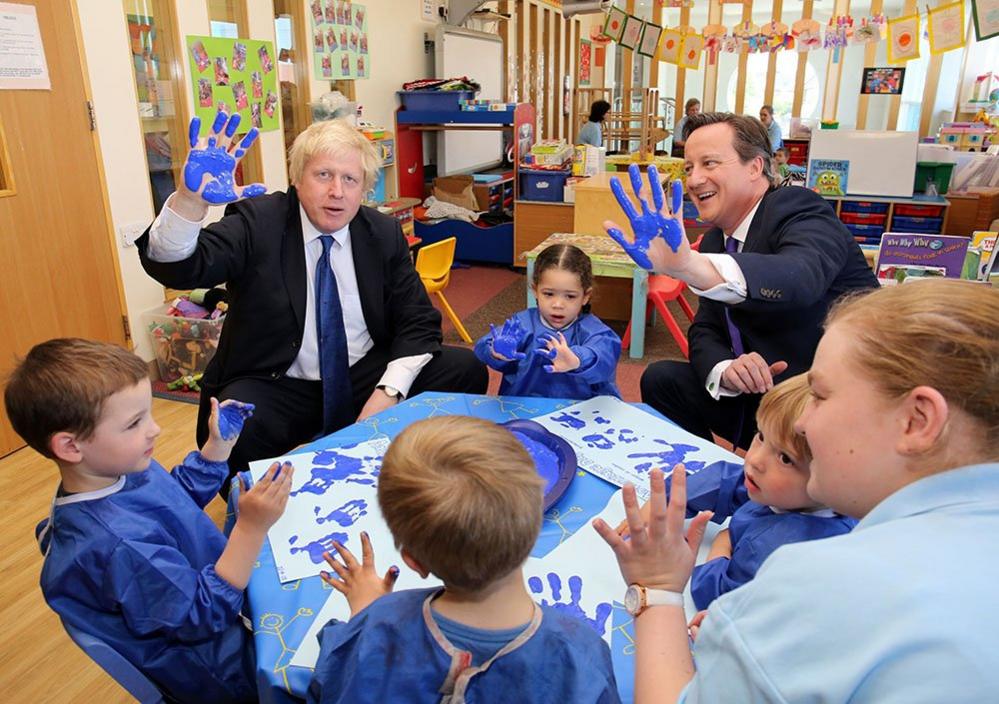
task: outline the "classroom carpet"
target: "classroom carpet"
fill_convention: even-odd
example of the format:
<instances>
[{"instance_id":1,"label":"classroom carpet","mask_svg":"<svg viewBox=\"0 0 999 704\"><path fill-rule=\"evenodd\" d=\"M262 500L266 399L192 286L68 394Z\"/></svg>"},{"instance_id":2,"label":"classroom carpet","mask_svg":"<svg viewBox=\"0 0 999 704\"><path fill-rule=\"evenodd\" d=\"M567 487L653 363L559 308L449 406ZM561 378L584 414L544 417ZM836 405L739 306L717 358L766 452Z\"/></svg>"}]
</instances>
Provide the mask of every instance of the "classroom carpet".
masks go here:
<instances>
[{"instance_id":1,"label":"classroom carpet","mask_svg":"<svg viewBox=\"0 0 999 704\"><path fill-rule=\"evenodd\" d=\"M195 391L171 390L167 388L167 383L162 381L157 380L152 382L152 395L158 398L194 404L199 404L200 393Z\"/></svg>"}]
</instances>

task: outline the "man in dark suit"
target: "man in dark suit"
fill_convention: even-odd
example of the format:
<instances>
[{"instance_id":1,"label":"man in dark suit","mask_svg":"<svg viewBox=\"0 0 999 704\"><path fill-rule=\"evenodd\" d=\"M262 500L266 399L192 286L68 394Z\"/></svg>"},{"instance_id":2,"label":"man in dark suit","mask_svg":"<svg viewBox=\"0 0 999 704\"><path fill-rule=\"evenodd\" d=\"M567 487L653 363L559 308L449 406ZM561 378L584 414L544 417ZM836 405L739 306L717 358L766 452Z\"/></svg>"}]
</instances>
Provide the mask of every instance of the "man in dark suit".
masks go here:
<instances>
[{"instance_id":1,"label":"man in dark suit","mask_svg":"<svg viewBox=\"0 0 999 704\"><path fill-rule=\"evenodd\" d=\"M713 432L747 449L756 431L755 412L761 396L778 381L809 370L829 306L842 294L878 286L858 245L827 202L811 191L798 187L774 188L769 136L765 127L755 118L724 113L704 113L689 118L684 128L687 190L702 219L714 226L703 238L699 253L690 250L685 236L674 253L661 237L653 238L647 253L655 270L685 281L700 298L698 311L688 334L690 363L666 361L650 364L641 380L642 399L695 435L711 439ZM664 213L668 217L682 222L682 213Z\"/></svg>"},{"instance_id":2,"label":"man in dark suit","mask_svg":"<svg viewBox=\"0 0 999 704\"><path fill-rule=\"evenodd\" d=\"M206 440L211 397L232 398L257 405L232 453L230 471L244 469L249 461L281 455L304 442L391 407L402 398L427 390L485 393L488 379L485 368L468 349L442 347L441 320L413 266L407 244L397 220L361 205L363 194L372 187L380 162L369 140L341 120L313 124L296 139L290 154L290 189L230 203L222 220L202 227L211 193L226 189L227 172L181 184L150 228L137 242L142 265L153 278L166 286L183 289L227 284L230 304L217 351L204 374L197 432L199 446ZM206 148L192 150L187 162L212 166L241 145L216 147L211 141ZM228 187L229 201L245 195Z\"/></svg>"}]
</instances>

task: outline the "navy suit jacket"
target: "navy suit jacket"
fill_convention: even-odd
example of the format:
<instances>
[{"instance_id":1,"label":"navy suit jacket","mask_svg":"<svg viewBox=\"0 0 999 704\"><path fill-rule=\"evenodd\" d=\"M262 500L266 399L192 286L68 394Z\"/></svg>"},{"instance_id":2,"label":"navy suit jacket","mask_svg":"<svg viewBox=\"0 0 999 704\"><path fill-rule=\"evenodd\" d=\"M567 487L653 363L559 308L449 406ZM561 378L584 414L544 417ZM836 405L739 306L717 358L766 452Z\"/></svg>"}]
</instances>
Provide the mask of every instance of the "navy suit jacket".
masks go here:
<instances>
[{"instance_id":1,"label":"navy suit jacket","mask_svg":"<svg viewBox=\"0 0 999 704\"><path fill-rule=\"evenodd\" d=\"M769 363L784 360L790 367L778 380L805 372L810 368L828 309L837 298L850 291L875 288L879 285L856 241L837 217L831 205L815 193L802 187L790 186L767 191L753 217L742 252L731 254L741 268L747 281L747 296L743 302L731 306L701 296L698 311L688 333L691 363L702 384L717 363L734 357L724 312L729 307L732 320L740 330L746 352L757 352ZM718 227L705 234L700 251L706 253L724 253L724 236Z\"/></svg>"},{"instance_id":2,"label":"navy suit jacket","mask_svg":"<svg viewBox=\"0 0 999 704\"><path fill-rule=\"evenodd\" d=\"M226 282L229 295L229 307L216 354L206 369L204 380L207 389L218 389L239 378L280 378L297 357L304 332L307 276L299 204L294 186L286 193L278 192L229 204L223 219L200 230L196 251L186 260L169 263L154 262L147 255L148 229L136 243L144 270L162 285L179 289L210 287ZM441 315L431 304L423 284L416 273L400 226L394 218L362 206L350 225L352 251L363 316L375 347L388 350L390 359L426 353L437 354L441 349Z\"/></svg>"}]
</instances>

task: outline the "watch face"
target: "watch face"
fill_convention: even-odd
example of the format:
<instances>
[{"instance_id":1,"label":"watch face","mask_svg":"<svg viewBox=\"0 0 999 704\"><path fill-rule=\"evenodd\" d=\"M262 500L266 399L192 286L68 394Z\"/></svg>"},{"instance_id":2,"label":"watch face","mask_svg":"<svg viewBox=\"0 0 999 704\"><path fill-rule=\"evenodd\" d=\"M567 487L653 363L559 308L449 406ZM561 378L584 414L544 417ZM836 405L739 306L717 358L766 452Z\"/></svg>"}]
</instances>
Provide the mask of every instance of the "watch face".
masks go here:
<instances>
[{"instance_id":1,"label":"watch face","mask_svg":"<svg viewBox=\"0 0 999 704\"><path fill-rule=\"evenodd\" d=\"M630 615L635 615L641 607L641 601L640 590L634 585L630 585L627 589L624 598L624 604L627 611Z\"/></svg>"}]
</instances>

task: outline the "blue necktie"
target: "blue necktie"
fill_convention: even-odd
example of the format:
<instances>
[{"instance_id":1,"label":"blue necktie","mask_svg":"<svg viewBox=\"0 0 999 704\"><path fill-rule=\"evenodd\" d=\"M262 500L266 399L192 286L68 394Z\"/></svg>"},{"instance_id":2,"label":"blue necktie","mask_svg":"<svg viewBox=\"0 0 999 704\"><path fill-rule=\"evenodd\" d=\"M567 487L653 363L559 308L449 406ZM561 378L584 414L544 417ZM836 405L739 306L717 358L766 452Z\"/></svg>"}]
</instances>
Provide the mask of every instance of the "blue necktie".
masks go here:
<instances>
[{"instance_id":1,"label":"blue necktie","mask_svg":"<svg viewBox=\"0 0 999 704\"><path fill-rule=\"evenodd\" d=\"M348 349L342 309L335 276L331 266L330 253L334 238L330 235L321 235L320 239L323 247L323 253L316 266L316 319L319 359L323 393L323 435L328 434L353 422L353 405L349 369Z\"/></svg>"},{"instance_id":2,"label":"blue necktie","mask_svg":"<svg viewBox=\"0 0 999 704\"><path fill-rule=\"evenodd\" d=\"M744 349L740 333L738 329L731 319L729 308L725 306L725 316L734 354L737 358L744 353ZM728 237L725 244L725 249L727 253L736 253L738 250L738 241L732 237Z\"/></svg>"}]
</instances>

